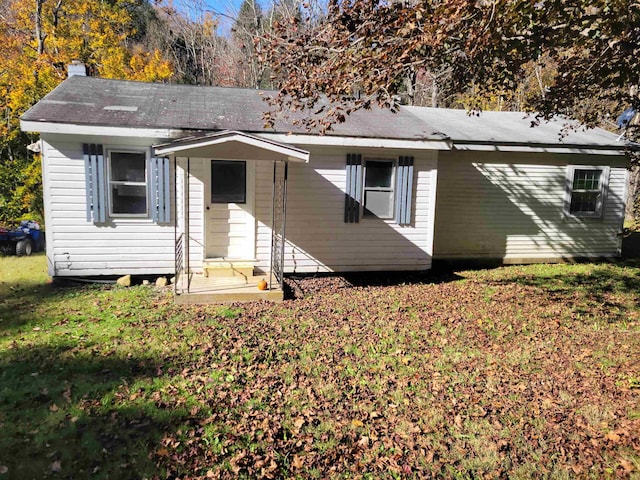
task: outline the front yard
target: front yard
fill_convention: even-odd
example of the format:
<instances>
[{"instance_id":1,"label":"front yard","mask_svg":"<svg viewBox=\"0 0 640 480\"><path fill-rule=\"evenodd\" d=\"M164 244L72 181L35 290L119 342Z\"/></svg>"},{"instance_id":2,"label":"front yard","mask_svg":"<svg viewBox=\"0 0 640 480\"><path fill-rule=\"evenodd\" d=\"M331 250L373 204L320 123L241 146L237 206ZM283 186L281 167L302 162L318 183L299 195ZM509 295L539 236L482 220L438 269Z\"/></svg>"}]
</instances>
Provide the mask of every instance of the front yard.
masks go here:
<instances>
[{"instance_id":1,"label":"front yard","mask_svg":"<svg viewBox=\"0 0 640 480\"><path fill-rule=\"evenodd\" d=\"M173 305L170 291L141 285L126 289L109 286L55 287L46 283L44 256L0 259L0 478L426 478L575 478L638 477L640 465L640 263L513 267L408 277L349 277L290 279L289 286L297 298L278 305L260 303L220 307L186 307Z\"/></svg>"}]
</instances>

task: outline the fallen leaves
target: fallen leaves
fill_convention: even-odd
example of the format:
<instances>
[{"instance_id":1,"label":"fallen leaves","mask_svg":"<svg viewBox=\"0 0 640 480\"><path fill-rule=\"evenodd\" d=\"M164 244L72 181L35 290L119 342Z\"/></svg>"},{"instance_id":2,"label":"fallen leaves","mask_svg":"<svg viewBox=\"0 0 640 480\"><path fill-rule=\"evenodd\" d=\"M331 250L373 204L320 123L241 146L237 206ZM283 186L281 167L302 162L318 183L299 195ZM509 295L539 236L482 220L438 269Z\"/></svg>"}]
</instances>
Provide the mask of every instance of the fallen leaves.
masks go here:
<instances>
[{"instance_id":1,"label":"fallen leaves","mask_svg":"<svg viewBox=\"0 0 640 480\"><path fill-rule=\"evenodd\" d=\"M484 282L378 288L352 286L347 290L341 277L297 281L296 286L304 297L280 310L259 304L246 306L242 315L225 329L225 344L211 346L206 327L200 329L207 352L206 362L221 372L215 385L216 417L205 422L227 425L229 433L220 452L212 457L218 467L210 469L217 477L243 476L270 478L313 470L327 477L337 473L392 472L400 476L443 475L452 468L463 469L468 461L497 461L494 472L502 472L510 462L533 462L534 455L556 455L558 464L580 476L619 449L638 441L638 435L626 436L617 429L600 434L576 412L588 400L609 403L614 392L616 401L630 402L630 397L615 385L615 378L601 374L590 376L576 369L597 361L593 354L599 333L570 324L571 311L535 288L515 284L494 286L487 301ZM197 468L198 460L211 454L195 434L191 449L182 446L156 457L165 469L178 464ZM481 446L473 447L465 440L472 431ZM549 310L562 322L546 321ZM247 363L237 357L241 351L253 360ZM219 466L226 461L231 466L229 473ZM426 466L418 460L422 458L431 459ZM197 367L186 376L197 374Z\"/></svg>"},{"instance_id":2,"label":"fallen leaves","mask_svg":"<svg viewBox=\"0 0 640 480\"><path fill-rule=\"evenodd\" d=\"M74 457L73 465L64 460L64 471L128 471L136 477L201 478L302 478L365 477L388 478L509 477L515 464L525 466L532 476L633 476L640 440L640 420L633 416L637 408L637 390L628 388L631 379L640 378L634 355L640 344L636 326L625 323L623 336L615 323L602 316L597 328L575 315L586 299L571 292L549 292L536 285L481 279L438 283L395 285L384 277L376 287L339 277L296 279L299 299L278 305L258 303L229 308L164 306L166 313L152 320L137 320L123 304L118 307L128 323L108 342L101 344L84 332L90 347L78 342L57 358L81 365L74 378L56 367L55 383L43 361L25 363L25 375L33 386L26 401L35 401L44 412L60 412L50 418L67 435L46 450L41 471L57 464L62 441L74 448L90 437L100 446L90 461ZM33 436L45 436L47 425L31 425L20 444L34 449ZM135 463L137 449L149 464ZM7 355L29 355L28 348L20 349ZM88 375L95 391L83 387Z\"/></svg>"}]
</instances>

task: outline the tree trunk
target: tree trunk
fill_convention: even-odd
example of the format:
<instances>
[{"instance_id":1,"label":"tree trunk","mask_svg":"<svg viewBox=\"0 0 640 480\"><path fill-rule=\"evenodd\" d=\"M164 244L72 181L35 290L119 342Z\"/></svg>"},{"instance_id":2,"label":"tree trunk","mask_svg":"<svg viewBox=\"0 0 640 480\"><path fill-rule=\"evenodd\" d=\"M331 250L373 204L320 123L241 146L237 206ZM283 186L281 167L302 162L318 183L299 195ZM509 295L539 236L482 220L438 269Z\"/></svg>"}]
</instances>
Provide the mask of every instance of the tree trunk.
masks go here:
<instances>
[{"instance_id":1,"label":"tree trunk","mask_svg":"<svg viewBox=\"0 0 640 480\"><path fill-rule=\"evenodd\" d=\"M438 107L438 87L436 79L436 76L432 74L431 76L432 78L431 99L431 105L434 109Z\"/></svg>"},{"instance_id":2,"label":"tree trunk","mask_svg":"<svg viewBox=\"0 0 640 480\"><path fill-rule=\"evenodd\" d=\"M35 32L37 43L37 54L41 56L44 52L44 44L46 36L42 28L42 7L44 3L44 0L36 0L35 23Z\"/></svg>"},{"instance_id":3,"label":"tree trunk","mask_svg":"<svg viewBox=\"0 0 640 480\"><path fill-rule=\"evenodd\" d=\"M628 190L628 197L626 200L626 204L625 219L635 223L640 221L640 166L631 166L629 170L628 185L627 192Z\"/></svg>"}]
</instances>

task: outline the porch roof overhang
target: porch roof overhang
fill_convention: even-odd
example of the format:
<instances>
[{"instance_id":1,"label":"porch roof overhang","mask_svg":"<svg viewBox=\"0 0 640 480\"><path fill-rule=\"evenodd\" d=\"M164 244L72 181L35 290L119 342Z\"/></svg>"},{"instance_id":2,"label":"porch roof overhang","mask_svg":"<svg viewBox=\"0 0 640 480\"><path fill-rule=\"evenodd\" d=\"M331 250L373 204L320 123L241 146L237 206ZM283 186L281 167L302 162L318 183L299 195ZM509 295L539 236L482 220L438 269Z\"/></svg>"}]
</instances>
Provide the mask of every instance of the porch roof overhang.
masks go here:
<instances>
[{"instance_id":1,"label":"porch roof overhang","mask_svg":"<svg viewBox=\"0 0 640 480\"><path fill-rule=\"evenodd\" d=\"M166 156L200 158L208 158L238 160L286 161L304 163L309 162L309 152L287 144L255 136L239 131L222 131L199 136L195 136L178 139L169 143L154 146L155 155Z\"/></svg>"}]
</instances>

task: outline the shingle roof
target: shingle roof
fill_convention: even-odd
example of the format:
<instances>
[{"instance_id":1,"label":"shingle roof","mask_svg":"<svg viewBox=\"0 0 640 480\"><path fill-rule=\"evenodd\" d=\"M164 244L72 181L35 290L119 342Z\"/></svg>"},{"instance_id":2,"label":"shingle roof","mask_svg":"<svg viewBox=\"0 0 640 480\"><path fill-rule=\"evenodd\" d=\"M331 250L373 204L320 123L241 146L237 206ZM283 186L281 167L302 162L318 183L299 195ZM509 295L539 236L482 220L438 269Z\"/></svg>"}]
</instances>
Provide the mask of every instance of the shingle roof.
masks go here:
<instances>
[{"instance_id":1,"label":"shingle roof","mask_svg":"<svg viewBox=\"0 0 640 480\"><path fill-rule=\"evenodd\" d=\"M292 132L307 133L303 128L294 125L289 121L278 121L274 129L265 128L262 113L270 109L263 97L275 93L250 89L133 82L87 77L74 76L67 79L22 116L22 120L85 125L122 126L137 128L166 128L202 131L235 130L253 133L268 132L287 133ZM406 112L396 114L380 109L361 111L351 116L345 124L336 125L332 135L380 138L429 139L432 129Z\"/></svg>"},{"instance_id":2,"label":"shingle roof","mask_svg":"<svg viewBox=\"0 0 640 480\"><path fill-rule=\"evenodd\" d=\"M149 83L76 76L67 79L22 116L22 121L138 128L162 128L201 132L231 130L243 131L249 133L308 133L301 127L292 125L291 121L305 113L292 114L288 120L278 119L274 129L265 128L262 113L270 108L263 98L274 93L249 89ZM600 129L569 130L565 136L560 135L567 122L560 119L531 128L531 118L520 112L484 112L479 116L469 116L465 110L440 109L421 107L401 107L399 114L382 109L362 110L350 115L345 123L337 125L326 135L411 140L436 140L451 139L454 143L584 146L621 149L624 145L615 135Z\"/></svg>"}]
</instances>

